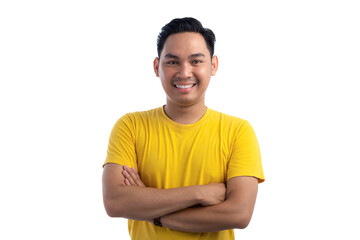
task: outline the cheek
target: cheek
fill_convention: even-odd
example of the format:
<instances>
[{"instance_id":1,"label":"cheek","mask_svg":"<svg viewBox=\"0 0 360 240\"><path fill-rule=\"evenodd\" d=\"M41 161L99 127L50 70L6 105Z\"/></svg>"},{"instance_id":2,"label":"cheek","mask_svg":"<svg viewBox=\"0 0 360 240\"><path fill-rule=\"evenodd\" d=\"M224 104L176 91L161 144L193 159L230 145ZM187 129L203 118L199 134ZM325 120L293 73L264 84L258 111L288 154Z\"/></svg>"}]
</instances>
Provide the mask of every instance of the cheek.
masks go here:
<instances>
[{"instance_id":1,"label":"cheek","mask_svg":"<svg viewBox=\"0 0 360 240\"><path fill-rule=\"evenodd\" d=\"M172 69L161 67L159 70L159 77L161 77L161 79L167 80L171 79L172 75L174 74L174 70Z\"/></svg>"},{"instance_id":2,"label":"cheek","mask_svg":"<svg viewBox=\"0 0 360 240\"><path fill-rule=\"evenodd\" d=\"M161 81L161 82L165 83L166 82L168 78L168 74L164 71L159 71L159 77Z\"/></svg>"},{"instance_id":3,"label":"cheek","mask_svg":"<svg viewBox=\"0 0 360 240\"><path fill-rule=\"evenodd\" d=\"M159 74L159 76L162 86L165 91L167 91L171 89L171 83L170 85L171 79L171 75L166 72L161 71Z\"/></svg>"},{"instance_id":4,"label":"cheek","mask_svg":"<svg viewBox=\"0 0 360 240\"><path fill-rule=\"evenodd\" d=\"M211 68L209 71L209 68L200 68L202 69L197 69L195 73L199 79L206 80L210 78L212 73Z\"/></svg>"}]
</instances>

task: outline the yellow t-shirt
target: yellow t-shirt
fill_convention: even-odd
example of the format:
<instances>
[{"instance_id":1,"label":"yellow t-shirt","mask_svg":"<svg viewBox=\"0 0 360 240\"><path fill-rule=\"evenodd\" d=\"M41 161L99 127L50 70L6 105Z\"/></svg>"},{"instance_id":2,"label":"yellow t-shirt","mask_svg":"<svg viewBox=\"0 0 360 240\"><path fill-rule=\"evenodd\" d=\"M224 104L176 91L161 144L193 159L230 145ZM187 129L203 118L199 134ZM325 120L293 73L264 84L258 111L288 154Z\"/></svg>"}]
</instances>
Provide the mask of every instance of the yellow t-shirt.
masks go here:
<instances>
[{"instance_id":1,"label":"yellow t-shirt","mask_svg":"<svg viewBox=\"0 0 360 240\"><path fill-rule=\"evenodd\" d=\"M205 115L196 123L187 125L178 124L167 117L161 107L149 111L130 113L125 115L118 120L111 132L107 154L105 163L116 163L136 168L145 186L162 189L182 187L186 186L225 182L234 176L255 176L259 182L263 182L264 178L259 148L255 134L250 124L245 120L227 115L207 108ZM215 239L227 240L234 239L234 230L228 230L212 233L189 233L177 231L162 227L156 227L150 222L129 220L129 232L132 240L138 240L157 239L161 240L204 239L210 240Z\"/></svg>"}]
</instances>

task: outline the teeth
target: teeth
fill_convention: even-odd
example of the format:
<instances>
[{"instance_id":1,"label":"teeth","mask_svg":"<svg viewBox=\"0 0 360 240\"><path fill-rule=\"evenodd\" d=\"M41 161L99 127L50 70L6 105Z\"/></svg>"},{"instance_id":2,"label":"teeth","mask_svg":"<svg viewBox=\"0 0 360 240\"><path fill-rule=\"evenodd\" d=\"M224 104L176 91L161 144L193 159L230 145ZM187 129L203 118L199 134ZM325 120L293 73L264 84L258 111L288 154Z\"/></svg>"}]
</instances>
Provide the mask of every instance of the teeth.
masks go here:
<instances>
[{"instance_id":1,"label":"teeth","mask_svg":"<svg viewBox=\"0 0 360 240\"><path fill-rule=\"evenodd\" d=\"M177 89L178 88L183 88L183 89L192 87L194 84L190 84L192 85L175 85Z\"/></svg>"}]
</instances>

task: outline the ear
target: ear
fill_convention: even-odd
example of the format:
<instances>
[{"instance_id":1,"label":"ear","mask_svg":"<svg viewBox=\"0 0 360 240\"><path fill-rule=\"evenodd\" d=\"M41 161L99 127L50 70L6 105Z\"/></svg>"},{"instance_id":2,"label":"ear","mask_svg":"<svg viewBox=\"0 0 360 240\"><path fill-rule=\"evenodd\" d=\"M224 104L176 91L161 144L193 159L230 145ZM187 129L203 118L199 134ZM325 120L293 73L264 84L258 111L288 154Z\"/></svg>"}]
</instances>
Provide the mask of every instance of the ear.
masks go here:
<instances>
[{"instance_id":1,"label":"ear","mask_svg":"<svg viewBox=\"0 0 360 240\"><path fill-rule=\"evenodd\" d=\"M154 60L153 65L154 71L157 77L159 77L159 59L157 56Z\"/></svg>"},{"instance_id":2,"label":"ear","mask_svg":"<svg viewBox=\"0 0 360 240\"><path fill-rule=\"evenodd\" d=\"M211 71L211 75L214 76L215 76L218 68L218 58L217 56L213 56L212 59L211 67L212 67Z\"/></svg>"}]
</instances>

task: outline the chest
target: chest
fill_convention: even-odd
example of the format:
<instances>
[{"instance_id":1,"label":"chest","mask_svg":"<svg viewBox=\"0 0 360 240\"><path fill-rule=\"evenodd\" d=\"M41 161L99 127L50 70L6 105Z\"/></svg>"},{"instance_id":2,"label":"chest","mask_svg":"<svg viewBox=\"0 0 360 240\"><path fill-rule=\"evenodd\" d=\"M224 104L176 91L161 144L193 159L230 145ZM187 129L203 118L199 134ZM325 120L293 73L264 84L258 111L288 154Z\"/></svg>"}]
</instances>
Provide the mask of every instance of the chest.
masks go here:
<instances>
[{"instance_id":1,"label":"chest","mask_svg":"<svg viewBox=\"0 0 360 240\"><path fill-rule=\"evenodd\" d=\"M159 188L168 188L210 183L215 182L224 182L226 178L227 163L231 153L228 142L222 138L222 134L220 130L215 128L209 129L200 129L183 132L179 131L175 132L167 129L143 129L136 142L136 151L138 168L142 179L146 185Z\"/></svg>"}]
</instances>

